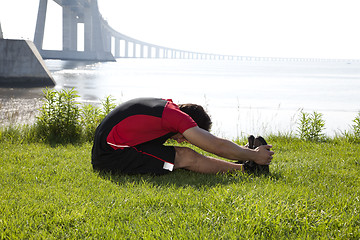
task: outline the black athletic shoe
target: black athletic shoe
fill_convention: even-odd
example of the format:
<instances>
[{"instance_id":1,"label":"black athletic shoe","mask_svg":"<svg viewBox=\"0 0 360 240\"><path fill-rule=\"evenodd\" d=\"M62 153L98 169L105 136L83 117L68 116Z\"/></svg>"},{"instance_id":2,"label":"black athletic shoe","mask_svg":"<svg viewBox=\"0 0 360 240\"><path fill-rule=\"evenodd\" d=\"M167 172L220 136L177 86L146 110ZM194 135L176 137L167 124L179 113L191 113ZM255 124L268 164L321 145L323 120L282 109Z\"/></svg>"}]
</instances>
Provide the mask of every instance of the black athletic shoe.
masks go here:
<instances>
[{"instance_id":1,"label":"black athletic shoe","mask_svg":"<svg viewBox=\"0 0 360 240\"><path fill-rule=\"evenodd\" d=\"M269 172L269 166L267 165L260 165L252 161L246 160L248 161L239 161L235 163L239 164L243 164L245 172L246 172L258 175L259 174L268 174ZM256 138L252 135L251 134L248 138L248 143L244 146L247 147L250 149L254 149L261 145L267 145L267 143L263 137L259 136Z\"/></svg>"},{"instance_id":2,"label":"black athletic shoe","mask_svg":"<svg viewBox=\"0 0 360 240\"><path fill-rule=\"evenodd\" d=\"M258 166L255 162L251 161L246 161L240 164L243 164L244 169L246 173L254 174L258 174Z\"/></svg>"},{"instance_id":3,"label":"black athletic shoe","mask_svg":"<svg viewBox=\"0 0 360 240\"><path fill-rule=\"evenodd\" d=\"M251 149L255 149L254 148L255 137L252 135L251 134L248 138L248 143L244 146Z\"/></svg>"},{"instance_id":4,"label":"black athletic shoe","mask_svg":"<svg viewBox=\"0 0 360 240\"><path fill-rule=\"evenodd\" d=\"M267 145L267 143L265 139L263 137L259 136L256 138L255 139L254 144L254 148L258 148L256 147L263 145ZM269 169L269 165L258 165L258 170L261 174L262 173L268 174L270 172Z\"/></svg>"},{"instance_id":5,"label":"black athletic shoe","mask_svg":"<svg viewBox=\"0 0 360 240\"><path fill-rule=\"evenodd\" d=\"M250 149L254 149L254 145L255 137L252 135L251 134L248 138L248 142L245 146L245 147ZM245 164L245 162L251 162L249 161L242 161L240 160L235 163L240 164Z\"/></svg>"},{"instance_id":6,"label":"black athletic shoe","mask_svg":"<svg viewBox=\"0 0 360 240\"><path fill-rule=\"evenodd\" d=\"M254 144L254 148L255 148L261 145L267 145L267 143L263 137L259 136L256 138L255 137Z\"/></svg>"},{"instance_id":7,"label":"black athletic shoe","mask_svg":"<svg viewBox=\"0 0 360 240\"><path fill-rule=\"evenodd\" d=\"M248 173L253 174L257 174L258 170L257 171L258 167L257 164L255 162L247 160L248 161L238 161L235 163L239 164L243 164L245 172ZM250 149L254 149L255 136L251 135L248 138L248 143L244 146Z\"/></svg>"}]
</instances>

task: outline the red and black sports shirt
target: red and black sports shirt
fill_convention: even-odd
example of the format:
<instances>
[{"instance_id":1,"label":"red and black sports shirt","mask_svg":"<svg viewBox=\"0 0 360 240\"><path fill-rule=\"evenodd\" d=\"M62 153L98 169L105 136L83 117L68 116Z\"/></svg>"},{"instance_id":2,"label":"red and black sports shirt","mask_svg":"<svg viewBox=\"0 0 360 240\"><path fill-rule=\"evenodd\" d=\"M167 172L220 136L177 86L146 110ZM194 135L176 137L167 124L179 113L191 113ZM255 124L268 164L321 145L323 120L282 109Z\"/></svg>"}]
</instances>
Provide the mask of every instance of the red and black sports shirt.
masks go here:
<instances>
[{"instance_id":1,"label":"red and black sports shirt","mask_svg":"<svg viewBox=\"0 0 360 240\"><path fill-rule=\"evenodd\" d=\"M106 142L111 148L116 149L132 146L147 142L166 135L170 133L182 133L188 129L197 126L194 120L188 115L180 110L178 106L169 99L168 100L156 98L137 98L123 103L106 116L102 123L100 124L98 133L102 133L102 140L106 138Z\"/></svg>"}]
</instances>

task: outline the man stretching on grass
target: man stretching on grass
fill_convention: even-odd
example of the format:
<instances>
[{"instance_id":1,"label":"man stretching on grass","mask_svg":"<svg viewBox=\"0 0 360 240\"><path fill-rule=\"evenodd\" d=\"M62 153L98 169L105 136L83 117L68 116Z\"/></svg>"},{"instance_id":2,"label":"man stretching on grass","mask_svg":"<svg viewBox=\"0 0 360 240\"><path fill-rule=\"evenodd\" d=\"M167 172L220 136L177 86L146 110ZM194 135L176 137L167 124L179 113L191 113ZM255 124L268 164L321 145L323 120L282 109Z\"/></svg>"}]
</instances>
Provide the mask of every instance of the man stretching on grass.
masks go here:
<instances>
[{"instance_id":1,"label":"man stretching on grass","mask_svg":"<svg viewBox=\"0 0 360 240\"><path fill-rule=\"evenodd\" d=\"M272 145L262 145L254 149L243 147L225 139L219 138L209 133L212 124L210 118L201 106L193 104L176 105L170 100L151 98L139 98L123 103L106 116L96 130L92 154L92 165L95 170L132 174L164 174L181 168L196 172L213 174L237 171L247 172L255 170L252 166L270 165L274 152L270 151ZM186 141L206 151L227 159L238 160L236 163L202 155L187 147L167 146L163 145L169 137L180 143Z\"/></svg>"}]
</instances>

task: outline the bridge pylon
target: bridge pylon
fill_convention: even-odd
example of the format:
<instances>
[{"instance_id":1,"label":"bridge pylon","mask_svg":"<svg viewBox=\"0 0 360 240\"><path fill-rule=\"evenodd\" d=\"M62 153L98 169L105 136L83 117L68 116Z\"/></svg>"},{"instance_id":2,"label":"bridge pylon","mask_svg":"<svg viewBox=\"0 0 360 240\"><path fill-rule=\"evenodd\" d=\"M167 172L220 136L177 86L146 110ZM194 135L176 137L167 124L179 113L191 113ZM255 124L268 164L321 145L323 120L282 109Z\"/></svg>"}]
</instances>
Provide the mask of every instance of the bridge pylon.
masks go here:
<instances>
[{"instance_id":1,"label":"bridge pylon","mask_svg":"<svg viewBox=\"0 0 360 240\"><path fill-rule=\"evenodd\" d=\"M1 25L1 21L0 23L0 39L3 39L3 35Z\"/></svg>"},{"instance_id":2,"label":"bridge pylon","mask_svg":"<svg viewBox=\"0 0 360 240\"><path fill-rule=\"evenodd\" d=\"M110 49L105 48L102 29L102 18L99 12L98 7L97 0L74 0L70 1L66 0L53 0L62 7L62 17L63 29L62 50L43 50L43 43L48 0L40 0L34 38L34 43L44 59L80 60L103 61L116 61ZM78 23L84 23L84 51L78 51Z\"/></svg>"}]
</instances>

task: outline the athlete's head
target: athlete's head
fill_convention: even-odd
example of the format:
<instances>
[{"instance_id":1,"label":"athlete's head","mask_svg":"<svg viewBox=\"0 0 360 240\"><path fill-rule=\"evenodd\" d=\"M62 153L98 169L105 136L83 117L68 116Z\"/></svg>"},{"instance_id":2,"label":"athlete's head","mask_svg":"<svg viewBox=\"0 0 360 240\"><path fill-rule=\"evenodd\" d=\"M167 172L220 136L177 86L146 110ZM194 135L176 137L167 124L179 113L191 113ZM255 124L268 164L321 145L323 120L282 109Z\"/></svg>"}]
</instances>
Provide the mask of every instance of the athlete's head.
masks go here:
<instances>
[{"instance_id":1,"label":"athlete's head","mask_svg":"<svg viewBox=\"0 0 360 240\"><path fill-rule=\"evenodd\" d=\"M180 110L184 112L190 116L197 124L199 127L207 131L210 131L212 124L211 118L210 117L206 112L202 106L195 104L179 104L179 106Z\"/></svg>"}]
</instances>

